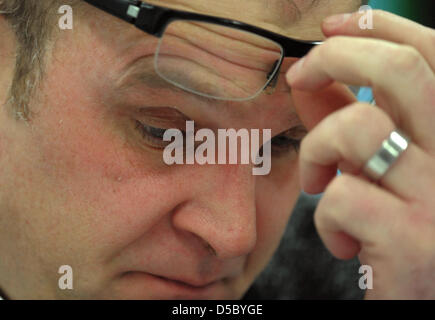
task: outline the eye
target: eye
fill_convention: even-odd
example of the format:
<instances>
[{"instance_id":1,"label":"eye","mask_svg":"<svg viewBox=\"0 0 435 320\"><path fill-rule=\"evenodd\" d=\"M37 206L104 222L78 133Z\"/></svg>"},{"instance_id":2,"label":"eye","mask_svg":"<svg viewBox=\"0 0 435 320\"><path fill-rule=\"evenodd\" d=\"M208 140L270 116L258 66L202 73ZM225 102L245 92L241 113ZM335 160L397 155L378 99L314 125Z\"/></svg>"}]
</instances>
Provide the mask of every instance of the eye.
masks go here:
<instances>
[{"instance_id":1,"label":"eye","mask_svg":"<svg viewBox=\"0 0 435 320\"><path fill-rule=\"evenodd\" d=\"M292 150L298 153L300 148L301 142L307 133L307 130L303 126L299 126L288 130L272 138L271 143L271 148L273 156L280 156L291 151Z\"/></svg>"},{"instance_id":2,"label":"eye","mask_svg":"<svg viewBox=\"0 0 435 320\"><path fill-rule=\"evenodd\" d=\"M153 127L142 123L140 121L136 121L136 128L142 136L146 143L148 143L151 147L156 148L162 149L166 147L170 142L170 141L163 141L164 133L169 129Z\"/></svg>"}]
</instances>

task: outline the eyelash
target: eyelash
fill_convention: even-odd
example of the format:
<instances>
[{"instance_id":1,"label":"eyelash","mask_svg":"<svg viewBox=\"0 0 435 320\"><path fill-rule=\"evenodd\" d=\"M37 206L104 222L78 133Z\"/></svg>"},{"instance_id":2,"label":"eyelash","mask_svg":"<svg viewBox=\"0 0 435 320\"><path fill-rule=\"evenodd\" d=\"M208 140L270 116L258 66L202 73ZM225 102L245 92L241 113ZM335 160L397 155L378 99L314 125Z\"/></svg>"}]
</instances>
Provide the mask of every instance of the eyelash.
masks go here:
<instances>
[{"instance_id":1,"label":"eyelash","mask_svg":"<svg viewBox=\"0 0 435 320\"><path fill-rule=\"evenodd\" d=\"M163 140L163 135L164 133L167 129L158 128L150 126L143 124L139 121L136 121L136 128L141 134L144 140L153 147L156 148L162 149L166 147L169 143L170 142L164 141ZM158 131L158 134L153 134L153 131Z\"/></svg>"},{"instance_id":2,"label":"eyelash","mask_svg":"<svg viewBox=\"0 0 435 320\"><path fill-rule=\"evenodd\" d=\"M271 146L272 154L273 155L278 157L283 155L286 153L290 152L291 149L297 153L299 152L300 147L302 139L296 139L289 137L285 137L285 133L288 133L286 132L283 133L278 135L272 138L272 142Z\"/></svg>"},{"instance_id":3,"label":"eyelash","mask_svg":"<svg viewBox=\"0 0 435 320\"><path fill-rule=\"evenodd\" d=\"M272 155L278 157L284 155L284 153L290 152L291 149L297 153L298 153L300 148L301 142L306 133L306 130L299 127L298 128L294 128L280 134L272 138ZM171 142L163 141L163 135L167 129L160 128L149 126L144 124L139 121L136 121L136 128L141 134L144 140L148 143L154 148L163 149ZM284 135L287 134L296 134L302 133L304 135L299 139L295 139ZM184 136L184 130L183 133Z\"/></svg>"}]
</instances>

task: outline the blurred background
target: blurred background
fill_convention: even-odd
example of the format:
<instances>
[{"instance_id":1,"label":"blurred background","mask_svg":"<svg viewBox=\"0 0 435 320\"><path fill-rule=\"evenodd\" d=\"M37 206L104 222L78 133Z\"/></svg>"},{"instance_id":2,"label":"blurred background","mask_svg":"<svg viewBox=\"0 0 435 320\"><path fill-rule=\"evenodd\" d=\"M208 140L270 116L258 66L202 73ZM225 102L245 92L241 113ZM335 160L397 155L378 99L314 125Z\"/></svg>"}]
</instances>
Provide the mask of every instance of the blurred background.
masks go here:
<instances>
[{"instance_id":1,"label":"blurred background","mask_svg":"<svg viewBox=\"0 0 435 320\"><path fill-rule=\"evenodd\" d=\"M408 18L430 27L435 28L435 0L370 0L369 5L374 9L382 9Z\"/></svg>"}]
</instances>

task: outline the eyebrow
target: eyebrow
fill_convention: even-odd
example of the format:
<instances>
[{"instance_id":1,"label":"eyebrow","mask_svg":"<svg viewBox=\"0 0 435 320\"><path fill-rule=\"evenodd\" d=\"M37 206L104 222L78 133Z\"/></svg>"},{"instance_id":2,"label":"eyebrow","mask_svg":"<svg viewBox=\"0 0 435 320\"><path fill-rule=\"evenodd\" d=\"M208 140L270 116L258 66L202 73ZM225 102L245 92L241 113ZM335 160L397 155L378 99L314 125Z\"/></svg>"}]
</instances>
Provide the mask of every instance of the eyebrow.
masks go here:
<instances>
[{"instance_id":1,"label":"eyebrow","mask_svg":"<svg viewBox=\"0 0 435 320\"><path fill-rule=\"evenodd\" d=\"M161 78L155 71L153 63L138 61L140 62L134 62L130 65L129 65L127 73L121 78L117 86L116 86L119 91L124 91L136 86L138 84L142 84L154 89L169 89L177 93L189 94L192 97L204 103L215 105L219 101L215 99L209 97L198 95L182 89L176 86ZM146 60L146 57L141 58ZM147 57L152 58L153 56Z\"/></svg>"},{"instance_id":2,"label":"eyebrow","mask_svg":"<svg viewBox=\"0 0 435 320\"><path fill-rule=\"evenodd\" d=\"M182 89L170 84L155 73L153 64L148 69L143 67L144 63L134 63L127 69L129 69L126 74L117 87L120 91L127 90L136 86L138 83L144 85L154 88L170 89L178 93L188 94L206 104L208 108L218 109L220 103L224 103L228 101L220 101L209 97L201 96L182 90ZM287 123L290 128L283 131L283 132L297 127L303 124L295 109L293 107L291 112L287 117ZM173 110L180 112L185 115L183 111L176 109ZM289 95L291 91L289 87Z\"/></svg>"}]
</instances>

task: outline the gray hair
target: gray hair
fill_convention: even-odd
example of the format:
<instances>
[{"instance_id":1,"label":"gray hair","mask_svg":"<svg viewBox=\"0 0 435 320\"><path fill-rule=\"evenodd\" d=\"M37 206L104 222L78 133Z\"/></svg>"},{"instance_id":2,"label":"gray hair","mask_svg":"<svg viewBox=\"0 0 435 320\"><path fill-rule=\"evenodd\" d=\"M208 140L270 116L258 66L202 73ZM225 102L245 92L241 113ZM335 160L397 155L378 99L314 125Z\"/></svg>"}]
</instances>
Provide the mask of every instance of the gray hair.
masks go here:
<instances>
[{"instance_id":1,"label":"gray hair","mask_svg":"<svg viewBox=\"0 0 435 320\"><path fill-rule=\"evenodd\" d=\"M40 84L44 74L44 57L47 50L51 34L54 28L57 10L60 0L0 0L0 12L6 19L10 25L16 37L17 46L15 54L15 60L14 73L10 90L7 97L6 106L14 114L15 118L28 121L30 117L29 102L36 89ZM70 2L72 6L74 1L70 1L62 0L62 4Z\"/></svg>"}]
</instances>

